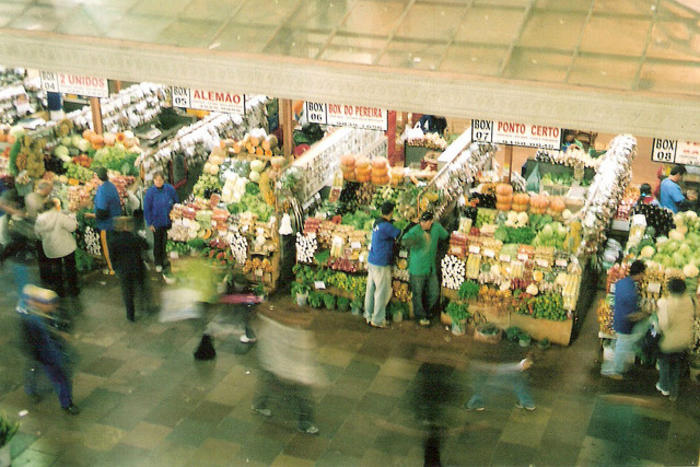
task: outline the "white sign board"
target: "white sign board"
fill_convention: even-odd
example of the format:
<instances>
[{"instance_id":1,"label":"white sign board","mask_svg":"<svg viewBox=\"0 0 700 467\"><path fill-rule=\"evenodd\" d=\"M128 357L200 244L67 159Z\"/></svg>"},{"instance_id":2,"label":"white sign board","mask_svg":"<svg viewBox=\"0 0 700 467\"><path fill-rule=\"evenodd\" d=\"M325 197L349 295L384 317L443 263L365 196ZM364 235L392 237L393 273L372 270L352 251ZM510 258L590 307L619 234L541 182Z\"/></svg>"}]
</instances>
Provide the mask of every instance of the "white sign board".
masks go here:
<instances>
[{"instance_id":1,"label":"white sign board","mask_svg":"<svg viewBox=\"0 0 700 467\"><path fill-rule=\"evenodd\" d=\"M552 127L540 125L525 124L514 122L482 120L472 120L472 140L475 141L526 147L530 147L557 150L561 150L561 129L556 127Z\"/></svg>"},{"instance_id":2,"label":"white sign board","mask_svg":"<svg viewBox=\"0 0 700 467\"><path fill-rule=\"evenodd\" d=\"M225 113L233 113L243 115L245 112L245 95L243 94L224 91L215 91L192 88L178 87L172 87L172 106Z\"/></svg>"},{"instance_id":3,"label":"white sign board","mask_svg":"<svg viewBox=\"0 0 700 467\"><path fill-rule=\"evenodd\" d=\"M42 88L46 91L67 94L74 94L83 96L98 97L108 97L108 80L104 78L64 73L42 71L40 74L41 78Z\"/></svg>"},{"instance_id":4,"label":"white sign board","mask_svg":"<svg viewBox=\"0 0 700 467\"><path fill-rule=\"evenodd\" d=\"M652 150L652 161L658 162L682 164L685 165L700 166L700 143L689 141L681 141L675 140L654 138Z\"/></svg>"},{"instance_id":5,"label":"white sign board","mask_svg":"<svg viewBox=\"0 0 700 467\"><path fill-rule=\"evenodd\" d=\"M333 126L344 126L370 130L387 131L388 125L388 114L387 110L374 107L310 102L305 103L306 118L310 123L314 123Z\"/></svg>"}]
</instances>

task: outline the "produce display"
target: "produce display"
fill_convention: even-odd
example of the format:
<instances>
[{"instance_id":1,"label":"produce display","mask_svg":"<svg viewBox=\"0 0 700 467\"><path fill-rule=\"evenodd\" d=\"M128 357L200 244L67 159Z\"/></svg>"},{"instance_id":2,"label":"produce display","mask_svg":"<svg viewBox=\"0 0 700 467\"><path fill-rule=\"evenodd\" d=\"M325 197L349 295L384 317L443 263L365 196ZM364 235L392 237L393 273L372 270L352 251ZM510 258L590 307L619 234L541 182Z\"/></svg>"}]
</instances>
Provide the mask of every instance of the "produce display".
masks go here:
<instances>
[{"instance_id":1,"label":"produce display","mask_svg":"<svg viewBox=\"0 0 700 467\"><path fill-rule=\"evenodd\" d=\"M437 133L426 133L421 136L410 136L407 140L407 145L417 147L422 147L438 151L444 151L447 147L447 143L445 139Z\"/></svg>"},{"instance_id":2,"label":"produce display","mask_svg":"<svg viewBox=\"0 0 700 467\"><path fill-rule=\"evenodd\" d=\"M574 144L568 146L566 151L538 150L535 156L537 161L563 165L573 167L581 166L591 168L598 170L600 164L601 158L595 158Z\"/></svg>"}]
</instances>

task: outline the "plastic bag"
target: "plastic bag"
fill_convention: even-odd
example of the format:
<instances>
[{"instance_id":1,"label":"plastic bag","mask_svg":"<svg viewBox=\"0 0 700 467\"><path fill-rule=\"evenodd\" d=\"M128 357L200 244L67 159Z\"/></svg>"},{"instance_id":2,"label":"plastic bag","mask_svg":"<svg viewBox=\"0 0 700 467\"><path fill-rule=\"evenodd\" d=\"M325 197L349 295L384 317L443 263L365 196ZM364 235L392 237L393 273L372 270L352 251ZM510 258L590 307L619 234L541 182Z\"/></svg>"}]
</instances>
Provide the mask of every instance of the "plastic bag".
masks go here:
<instances>
[{"instance_id":1,"label":"plastic bag","mask_svg":"<svg viewBox=\"0 0 700 467\"><path fill-rule=\"evenodd\" d=\"M540 189L540 180L541 178L539 170L539 166L536 166L535 168L527 178L526 183L526 187L527 191L532 192L538 193Z\"/></svg>"}]
</instances>

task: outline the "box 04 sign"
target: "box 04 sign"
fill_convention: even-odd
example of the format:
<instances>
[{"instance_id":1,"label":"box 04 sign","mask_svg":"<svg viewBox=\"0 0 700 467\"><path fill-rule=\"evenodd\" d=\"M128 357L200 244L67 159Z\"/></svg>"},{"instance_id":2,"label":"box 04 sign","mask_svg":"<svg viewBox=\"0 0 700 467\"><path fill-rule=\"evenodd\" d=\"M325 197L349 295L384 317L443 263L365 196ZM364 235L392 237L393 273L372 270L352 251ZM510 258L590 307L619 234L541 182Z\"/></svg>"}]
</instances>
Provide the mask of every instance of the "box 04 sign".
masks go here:
<instances>
[{"instance_id":1,"label":"box 04 sign","mask_svg":"<svg viewBox=\"0 0 700 467\"><path fill-rule=\"evenodd\" d=\"M72 74L42 71L40 74L41 78L42 88L46 91L67 94L74 94L82 96L97 97L108 97L109 93L108 88L108 80L104 78Z\"/></svg>"},{"instance_id":2,"label":"box 04 sign","mask_svg":"<svg viewBox=\"0 0 700 467\"><path fill-rule=\"evenodd\" d=\"M511 122L482 120L472 120L472 140L476 141L517 146L557 150L561 149L561 132L560 128Z\"/></svg>"},{"instance_id":3,"label":"box 04 sign","mask_svg":"<svg viewBox=\"0 0 700 467\"><path fill-rule=\"evenodd\" d=\"M307 102L305 104L306 115L308 122L326 125L337 126L344 126L370 130L387 131L388 125L388 112L384 109L372 107L348 105Z\"/></svg>"},{"instance_id":4,"label":"box 04 sign","mask_svg":"<svg viewBox=\"0 0 700 467\"><path fill-rule=\"evenodd\" d=\"M245 111L245 95L222 91L214 91L180 87L172 87L172 100L173 106L178 107L226 113L234 113L244 115Z\"/></svg>"},{"instance_id":5,"label":"box 04 sign","mask_svg":"<svg viewBox=\"0 0 700 467\"><path fill-rule=\"evenodd\" d=\"M653 141L652 156L652 161L658 162L682 164L685 165L700 166L700 143L688 141L681 141L665 139L659 139L655 138Z\"/></svg>"}]
</instances>

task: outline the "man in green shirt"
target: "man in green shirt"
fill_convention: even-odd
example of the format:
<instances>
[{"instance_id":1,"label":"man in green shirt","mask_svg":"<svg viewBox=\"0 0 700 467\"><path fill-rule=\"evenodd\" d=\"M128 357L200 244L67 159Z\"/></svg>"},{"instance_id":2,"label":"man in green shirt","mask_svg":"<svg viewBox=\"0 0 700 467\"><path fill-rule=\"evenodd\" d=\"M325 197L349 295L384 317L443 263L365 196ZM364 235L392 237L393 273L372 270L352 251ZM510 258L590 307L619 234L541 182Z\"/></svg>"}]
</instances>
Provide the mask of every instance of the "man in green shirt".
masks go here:
<instances>
[{"instance_id":1,"label":"man in green shirt","mask_svg":"<svg viewBox=\"0 0 700 467\"><path fill-rule=\"evenodd\" d=\"M449 234L440 223L433 223L433 213L428 211L421 215L419 224L410 229L404 236L402 242L410 250L409 263L410 282L412 294L412 301L414 313L421 326L429 326L428 312L434 307L439 298L439 286L437 276L436 257L438 241L449 239Z\"/></svg>"}]
</instances>

